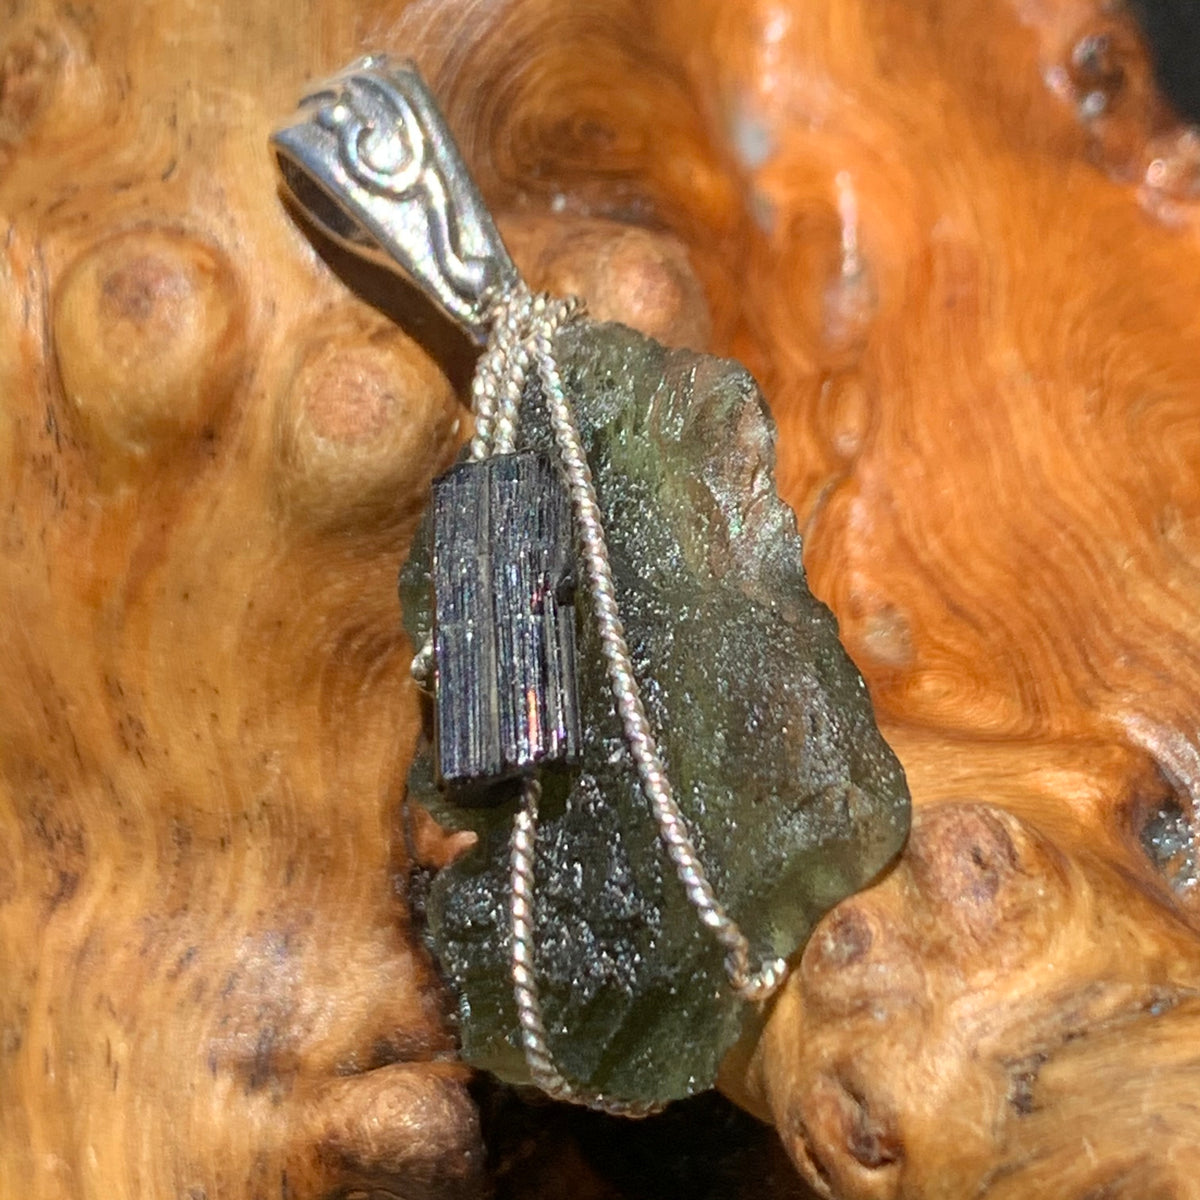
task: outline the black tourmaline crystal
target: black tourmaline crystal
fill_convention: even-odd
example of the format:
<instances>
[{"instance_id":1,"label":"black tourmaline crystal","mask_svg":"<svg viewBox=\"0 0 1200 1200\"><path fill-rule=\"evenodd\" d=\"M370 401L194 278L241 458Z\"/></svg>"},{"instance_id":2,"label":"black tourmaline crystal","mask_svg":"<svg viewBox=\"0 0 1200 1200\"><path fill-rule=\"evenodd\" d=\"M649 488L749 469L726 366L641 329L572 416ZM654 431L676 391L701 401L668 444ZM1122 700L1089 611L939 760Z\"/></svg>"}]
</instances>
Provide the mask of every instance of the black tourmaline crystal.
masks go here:
<instances>
[{"instance_id":1,"label":"black tourmaline crystal","mask_svg":"<svg viewBox=\"0 0 1200 1200\"><path fill-rule=\"evenodd\" d=\"M567 494L556 465L544 454L530 451L458 464L433 484L433 549L436 754L441 781L452 787L491 782L547 764L570 762L578 755L580 737L575 685L572 535Z\"/></svg>"}]
</instances>

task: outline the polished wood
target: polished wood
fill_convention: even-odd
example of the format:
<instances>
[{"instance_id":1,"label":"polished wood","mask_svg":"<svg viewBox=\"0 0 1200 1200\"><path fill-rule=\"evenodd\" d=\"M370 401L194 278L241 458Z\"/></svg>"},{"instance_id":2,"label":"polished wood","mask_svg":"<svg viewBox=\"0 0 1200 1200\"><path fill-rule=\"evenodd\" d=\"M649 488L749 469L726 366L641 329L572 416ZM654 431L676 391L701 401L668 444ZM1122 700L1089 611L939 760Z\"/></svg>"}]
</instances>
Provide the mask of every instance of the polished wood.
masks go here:
<instances>
[{"instance_id":1,"label":"polished wood","mask_svg":"<svg viewBox=\"0 0 1200 1200\"><path fill-rule=\"evenodd\" d=\"M422 818L406 829L398 806L416 718L394 598L394 576L430 478L462 439L465 348L400 291L300 230L278 199L265 137L308 81L370 48L414 55L432 79L519 261L536 285L582 292L595 315L746 360L762 382L780 426L780 481L802 524L813 588L832 605L914 789L915 833L897 870L826 918L762 1028L727 1069L728 1092L772 1121L810 1184L836 1197L1196 1196L1200 910L1194 843L1200 689L1200 262L1197 141L1158 99L1136 29L1097 0L482 0L209 4L12 0L0 9L0 645L0 1195L45 1198L318 1196L377 1183L407 1197L477 1196L485 1186L479 1127L432 966L412 933L404 889L413 861L443 862L459 847Z\"/></svg>"}]
</instances>

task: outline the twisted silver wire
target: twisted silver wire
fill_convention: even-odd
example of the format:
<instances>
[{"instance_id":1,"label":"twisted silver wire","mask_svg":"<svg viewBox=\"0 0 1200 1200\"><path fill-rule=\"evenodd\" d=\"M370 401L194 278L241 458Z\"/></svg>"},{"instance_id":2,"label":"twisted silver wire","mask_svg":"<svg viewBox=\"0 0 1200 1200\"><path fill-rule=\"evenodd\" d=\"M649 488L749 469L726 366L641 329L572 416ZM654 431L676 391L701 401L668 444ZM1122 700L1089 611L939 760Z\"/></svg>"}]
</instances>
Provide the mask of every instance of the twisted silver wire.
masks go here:
<instances>
[{"instance_id":1,"label":"twisted silver wire","mask_svg":"<svg viewBox=\"0 0 1200 1200\"><path fill-rule=\"evenodd\" d=\"M518 303L506 309L504 323L506 359L498 388L499 400L495 418L492 452L497 454L510 453L514 450L520 408L531 363L533 338L540 334L552 339L561 326L575 316L579 308L579 301L573 297L554 299L543 293L531 297L525 292L517 295Z\"/></svg>"},{"instance_id":2,"label":"twisted silver wire","mask_svg":"<svg viewBox=\"0 0 1200 1200\"><path fill-rule=\"evenodd\" d=\"M675 801L643 704L624 635L600 511L579 430L559 372L554 346L556 331L580 311L580 301L532 294L522 283L492 303L490 336L471 385L475 428L468 455L476 462L494 453L511 453L515 445L520 406L531 367L537 371L564 471L585 562L587 579L607 672L626 741L657 822L659 834L692 906L726 951L725 967L732 987L746 1000L765 1001L783 981L787 963L775 958L752 969L749 941L717 898L695 848L686 818ZM533 1082L552 1097L619 1115L637 1117L657 1111L659 1105L625 1102L578 1089L557 1070L548 1042L536 979L534 927L535 851L540 785L534 777L522 780L522 803L515 817L510 847L510 906L511 972L522 1048ZM427 642L413 660L414 677L426 678L432 664L432 645Z\"/></svg>"},{"instance_id":3,"label":"twisted silver wire","mask_svg":"<svg viewBox=\"0 0 1200 1200\"><path fill-rule=\"evenodd\" d=\"M410 676L421 690L427 692L432 692L433 684L434 660L434 648L432 635L426 637L421 646L414 655L410 665Z\"/></svg>"},{"instance_id":4,"label":"twisted silver wire","mask_svg":"<svg viewBox=\"0 0 1200 1200\"><path fill-rule=\"evenodd\" d=\"M510 908L511 972L522 1047L532 1082L555 1099L626 1117L642 1117L659 1110L660 1105L618 1100L577 1088L556 1068L547 1037L536 978L534 922L535 852L540 785L534 777L522 780L522 805L515 816L510 848ZM539 330L552 337L562 323L573 316L579 304L574 299L553 300L544 295L533 296L522 286L509 293L494 307L493 334L480 369L484 381L472 390L493 404L481 423L478 414L471 455L511 453L515 445L520 406L532 360L532 335Z\"/></svg>"},{"instance_id":5,"label":"twisted silver wire","mask_svg":"<svg viewBox=\"0 0 1200 1200\"><path fill-rule=\"evenodd\" d=\"M748 940L717 898L692 841L688 824L673 796L645 711L625 640L595 488L573 412L565 394L550 335L540 329L533 335L534 352L550 419L563 463L587 571L588 583L609 678L627 744L656 817L661 838L692 906L726 951L726 970L733 988L747 1000L765 1000L779 987L787 968L783 959L772 959L752 969Z\"/></svg>"},{"instance_id":6,"label":"twisted silver wire","mask_svg":"<svg viewBox=\"0 0 1200 1200\"><path fill-rule=\"evenodd\" d=\"M534 925L535 852L537 823L541 788L536 778L526 777L522 782L522 804L515 817L510 847L510 907L511 969L522 1047L532 1081L553 1098L626 1117L643 1117L660 1110L662 1105L644 1102L628 1102L578 1090L558 1071L549 1048L536 979Z\"/></svg>"},{"instance_id":7,"label":"twisted silver wire","mask_svg":"<svg viewBox=\"0 0 1200 1200\"><path fill-rule=\"evenodd\" d=\"M471 386L474 429L468 452L470 461L479 461L494 453L511 453L514 449L519 407L529 369L530 355L525 333L531 321L544 314L548 327L554 329L574 312L574 301L549 302L545 295L533 296L523 283L496 299L491 308L491 328L486 348L477 363ZM410 675L423 691L432 691L434 664L433 636L428 636L415 654L410 665Z\"/></svg>"},{"instance_id":8,"label":"twisted silver wire","mask_svg":"<svg viewBox=\"0 0 1200 1200\"><path fill-rule=\"evenodd\" d=\"M494 452L510 452L515 434L515 416L527 370L528 352L524 352L522 365L521 330L528 322L534 299L526 286L521 284L495 301L490 312L491 329L485 351L478 361L472 382L472 408L475 420L475 427L469 450L471 461L479 461ZM508 446L502 450L495 444L499 435ZM514 381L517 389L515 405L510 398Z\"/></svg>"}]
</instances>

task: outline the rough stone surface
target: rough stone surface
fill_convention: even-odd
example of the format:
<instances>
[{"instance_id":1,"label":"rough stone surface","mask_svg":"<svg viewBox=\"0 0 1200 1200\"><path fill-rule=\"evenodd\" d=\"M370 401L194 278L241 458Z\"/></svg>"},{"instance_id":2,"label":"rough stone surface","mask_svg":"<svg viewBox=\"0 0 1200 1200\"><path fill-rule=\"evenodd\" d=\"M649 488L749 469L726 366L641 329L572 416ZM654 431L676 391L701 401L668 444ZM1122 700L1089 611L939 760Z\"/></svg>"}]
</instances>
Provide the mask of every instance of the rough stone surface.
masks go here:
<instances>
[{"instance_id":1,"label":"rough stone surface","mask_svg":"<svg viewBox=\"0 0 1200 1200\"><path fill-rule=\"evenodd\" d=\"M560 338L563 373L575 403L602 506L629 644L667 769L717 891L762 955L793 955L825 910L875 877L900 848L908 827L909 801L902 770L876 729L864 683L839 644L834 617L807 590L794 517L774 488L774 425L751 378L738 364L664 347L621 326L583 324ZM583 767L546 778L537 859L537 967L553 1050L563 1072L582 1087L629 1100L668 1100L707 1088L748 1014L725 983L721 951L698 922L662 850L614 713L584 588L577 606ZM479 832L477 848L436 878L429 901L429 933L446 974L459 993L463 1054L510 1081L528 1077L517 1045L508 964L508 844L512 805L485 807L435 792L427 747L410 775L410 797L432 808L442 822ZM428 547L419 540L401 581L406 617L415 639L423 637L429 621ZM526 398L521 437L535 447L552 445L537 395Z\"/></svg>"}]
</instances>

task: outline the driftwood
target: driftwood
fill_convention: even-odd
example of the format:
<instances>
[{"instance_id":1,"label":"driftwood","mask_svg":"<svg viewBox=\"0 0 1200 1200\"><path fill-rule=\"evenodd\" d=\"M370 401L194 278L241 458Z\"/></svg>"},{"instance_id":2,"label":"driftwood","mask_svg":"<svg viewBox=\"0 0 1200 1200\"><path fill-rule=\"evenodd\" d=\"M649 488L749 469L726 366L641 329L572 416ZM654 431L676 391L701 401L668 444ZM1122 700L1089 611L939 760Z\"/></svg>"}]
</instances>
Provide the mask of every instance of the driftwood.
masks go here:
<instances>
[{"instance_id":1,"label":"driftwood","mask_svg":"<svg viewBox=\"0 0 1200 1200\"><path fill-rule=\"evenodd\" d=\"M431 79L532 282L585 294L595 315L744 359L761 381L781 426L780 483L802 520L813 587L835 609L920 808L908 852L890 877L829 915L746 1053L728 1064L727 1091L770 1121L810 1184L839 1197L1199 1196L1200 891L1195 888L1200 512L1197 146L1156 96L1136 30L1097 2L627 0L188 5L17 0L0 9L0 437L5 493L0 529L0 1196L307 1197L376 1186L410 1197L483 1195L489 1186L477 1101L454 1054L436 974L412 934L405 885L413 862L444 862L456 846L427 821L403 825L399 801L416 728L393 582L425 485L458 444L464 348L430 324L397 323L351 293L278 203L265 137L304 84L370 47L415 55ZM541 1175L545 1194L615 1195L568 1160Z\"/></svg>"}]
</instances>

